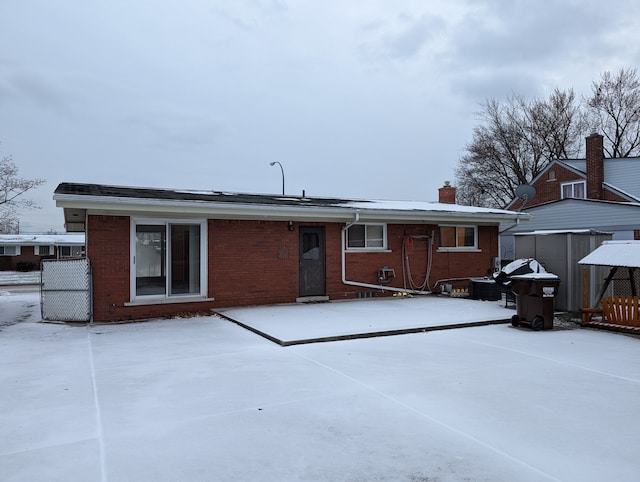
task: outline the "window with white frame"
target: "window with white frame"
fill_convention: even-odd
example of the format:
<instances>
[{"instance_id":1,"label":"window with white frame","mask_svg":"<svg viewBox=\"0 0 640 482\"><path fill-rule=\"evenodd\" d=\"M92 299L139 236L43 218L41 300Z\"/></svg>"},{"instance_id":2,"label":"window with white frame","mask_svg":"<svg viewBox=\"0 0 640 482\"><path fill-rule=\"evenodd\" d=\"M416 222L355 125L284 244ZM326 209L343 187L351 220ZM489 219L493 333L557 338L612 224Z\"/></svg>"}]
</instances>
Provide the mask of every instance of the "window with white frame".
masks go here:
<instances>
[{"instance_id":1,"label":"window with white frame","mask_svg":"<svg viewBox=\"0 0 640 482\"><path fill-rule=\"evenodd\" d=\"M141 220L132 220L132 283L131 290L133 299L158 299L185 296L206 296L207 285L206 278L207 241L206 232L206 221Z\"/></svg>"},{"instance_id":2,"label":"window with white frame","mask_svg":"<svg viewBox=\"0 0 640 482\"><path fill-rule=\"evenodd\" d=\"M59 249L59 255L61 258L74 257L80 257L82 254L82 246L59 246L58 251Z\"/></svg>"},{"instance_id":3,"label":"window with white frame","mask_svg":"<svg viewBox=\"0 0 640 482\"><path fill-rule=\"evenodd\" d=\"M12 245L0 245L0 256L15 256L20 255L20 246Z\"/></svg>"},{"instance_id":4,"label":"window with white frame","mask_svg":"<svg viewBox=\"0 0 640 482\"><path fill-rule=\"evenodd\" d=\"M477 226L451 225L443 225L439 227L440 233L440 249L458 249L462 250L467 249L477 249Z\"/></svg>"},{"instance_id":5,"label":"window with white frame","mask_svg":"<svg viewBox=\"0 0 640 482\"><path fill-rule=\"evenodd\" d=\"M347 229L347 249L352 250L382 250L386 249L386 224L381 224L367 223L365 224L354 224Z\"/></svg>"},{"instance_id":6,"label":"window with white frame","mask_svg":"<svg viewBox=\"0 0 640 482\"><path fill-rule=\"evenodd\" d=\"M586 181L578 181L576 182L561 183L561 195L562 199L571 198L576 198L585 199L585 193Z\"/></svg>"},{"instance_id":7,"label":"window with white frame","mask_svg":"<svg viewBox=\"0 0 640 482\"><path fill-rule=\"evenodd\" d=\"M52 255L54 251L53 246L35 246L34 253L35 255L40 256L48 256Z\"/></svg>"}]
</instances>

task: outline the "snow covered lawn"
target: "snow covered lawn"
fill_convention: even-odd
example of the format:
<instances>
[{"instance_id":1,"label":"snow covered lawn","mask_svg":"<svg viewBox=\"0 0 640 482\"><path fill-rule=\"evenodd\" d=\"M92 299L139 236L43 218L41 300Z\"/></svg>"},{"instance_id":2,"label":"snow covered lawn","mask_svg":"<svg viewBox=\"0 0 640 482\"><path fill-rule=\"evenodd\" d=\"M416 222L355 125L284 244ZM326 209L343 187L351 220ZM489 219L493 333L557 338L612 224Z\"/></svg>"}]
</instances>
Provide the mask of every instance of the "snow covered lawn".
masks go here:
<instances>
[{"instance_id":1,"label":"snow covered lawn","mask_svg":"<svg viewBox=\"0 0 640 482\"><path fill-rule=\"evenodd\" d=\"M41 272L39 271L22 272L14 271L0 271L0 286L14 285L33 284L40 284L41 280Z\"/></svg>"},{"instance_id":2,"label":"snow covered lawn","mask_svg":"<svg viewBox=\"0 0 640 482\"><path fill-rule=\"evenodd\" d=\"M205 317L85 327L38 323L37 293L0 295L0 316L19 316L17 322L0 328L0 480L95 481L412 481L633 481L640 472L640 420L637 415L640 396L640 340L630 336L580 329L533 332L503 324L387 337L281 347L219 317ZM381 305L358 301L375 317ZM256 309L252 315L265 316L270 312ZM343 316L338 308L332 316Z\"/></svg>"}]
</instances>

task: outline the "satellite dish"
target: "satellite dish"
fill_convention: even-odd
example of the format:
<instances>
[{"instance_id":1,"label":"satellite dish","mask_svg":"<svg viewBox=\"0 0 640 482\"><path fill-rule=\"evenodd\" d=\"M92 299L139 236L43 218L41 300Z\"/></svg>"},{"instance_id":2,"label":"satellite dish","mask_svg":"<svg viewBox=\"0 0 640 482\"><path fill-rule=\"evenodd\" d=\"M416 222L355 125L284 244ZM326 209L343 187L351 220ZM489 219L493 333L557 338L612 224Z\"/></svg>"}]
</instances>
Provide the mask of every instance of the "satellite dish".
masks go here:
<instances>
[{"instance_id":1,"label":"satellite dish","mask_svg":"<svg viewBox=\"0 0 640 482\"><path fill-rule=\"evenodd\" d=\"M521 210L528 201L534 198L537 192L533 186L526 184L522 184L517 187L515 192L517 197L523 201L520 210Z\"/></svg>"},{"instance_id":2,"label":"satellite dish","mask_svg":"<svg viewBox=\"0 0 640 482\"><path fill-rule=\"evenodd\" d=\"M515 192L517 197L521 199L525 202L532 199L537 193L536 189L532 185L524 184L517 187Z\"/></svg>"}]
</instances>

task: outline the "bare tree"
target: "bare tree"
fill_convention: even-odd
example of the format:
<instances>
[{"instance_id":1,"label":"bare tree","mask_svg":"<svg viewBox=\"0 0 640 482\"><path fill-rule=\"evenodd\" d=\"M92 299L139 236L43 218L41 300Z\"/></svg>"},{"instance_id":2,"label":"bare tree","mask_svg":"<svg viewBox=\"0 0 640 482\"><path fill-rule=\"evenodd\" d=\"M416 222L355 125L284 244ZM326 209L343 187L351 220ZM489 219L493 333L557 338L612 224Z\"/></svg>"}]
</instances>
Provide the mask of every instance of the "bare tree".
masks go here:
<instances>
[{"instance_id":1,"label":"bare tree","mask_svg":"<svg viewBox=\"0 0 640 482\"><path fill-rule=\"evenodd\" d=\"M45 181L41 179L26 179L18 177L18 168L15 164L10 156L3 156L0 160L0 230L4 230L11 231L10 227L18 224L18 214L21 209L27 209L36 207L32 200L22 196L27 192L43 184Z\"/></svg>"},{"instance_id":2,"label":"bare tree","mask_svg":"<svg viewBox=\"0 0 640 482\"><path fill-rule=\"evenodd\" d=\"M540 173L549 161L556 158L566 158L578 152L583 128L583 121L573 90L563 91L556 89L547 100L529 100L513 94L504 104L492 98L482 104L478 114L481 124L474 128L472 141L466 147L466 153L460 158L456 172L458 192L457 199L463 204L491 207L502 207L515 197L515 191L518 185L527 183Z\"/></svg>"},{"instance_id":3,"label":"bare tree","mask_svg":"<svg viewBox=\"0 0 640 482\"><path fill-rule=\"evenodd\" d=\"M640 83L636 69L626 69L622 68L615 75L608 71L602 74L600 80L592 83L592 96L586 100L590 123L593 131L601 133L605 139L605 153L610 158L631 157L640 155Z\"/></svg>"},{"instance_id":4,"label":"bare tree","mask_svg":"<svg viewBox=\"0 0 640 482\"><path fill-rule=\"evenodd\" d=\"M537 100L527 104L523 102L521 107L529 122L532 135L532 142L540 143L544 158L548 161L554 159L566 159L576 156L582 148L583 136L587 127L587 121L573 90L563 91L556 88L546 101Z\"/></svg>"}]
</instances>

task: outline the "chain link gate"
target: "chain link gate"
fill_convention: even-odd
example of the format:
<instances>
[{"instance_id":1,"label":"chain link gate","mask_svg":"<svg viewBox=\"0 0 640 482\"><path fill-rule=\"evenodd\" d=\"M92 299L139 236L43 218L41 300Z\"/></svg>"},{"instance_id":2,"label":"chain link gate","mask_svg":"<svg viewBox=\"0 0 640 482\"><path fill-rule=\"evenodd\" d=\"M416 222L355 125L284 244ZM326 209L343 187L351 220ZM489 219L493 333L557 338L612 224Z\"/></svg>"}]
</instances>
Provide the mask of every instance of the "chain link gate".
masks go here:
<instances>
[{"instance_id":1,"label":"chain link gate","mask_svg":"<svg viewBox=\"0 0 640 482\"><path fill-rule=\"evenodd\" d=\"M75 258L73 259L54 259L42 260L41 269L41 314L43 320L58 321L91 321L91 268L88 258Z\"/></svg>"}]
</instances>

